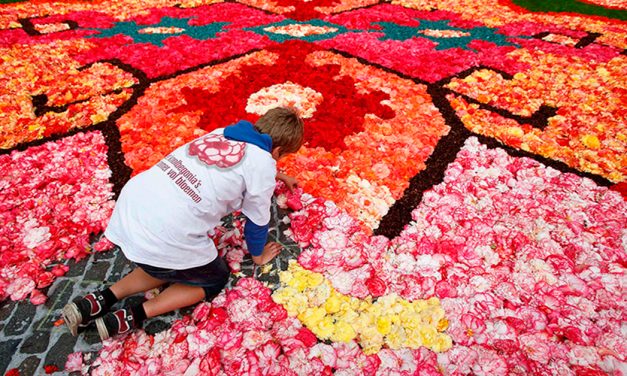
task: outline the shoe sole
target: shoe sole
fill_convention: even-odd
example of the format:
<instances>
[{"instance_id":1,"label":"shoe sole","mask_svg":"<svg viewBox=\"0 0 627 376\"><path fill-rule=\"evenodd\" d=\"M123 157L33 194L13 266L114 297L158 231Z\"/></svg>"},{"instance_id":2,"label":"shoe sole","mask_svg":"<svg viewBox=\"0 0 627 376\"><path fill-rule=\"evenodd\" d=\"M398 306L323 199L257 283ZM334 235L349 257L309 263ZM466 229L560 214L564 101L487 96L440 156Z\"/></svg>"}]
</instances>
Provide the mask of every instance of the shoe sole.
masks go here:
<instances>
[{"instance_id":1,"label":"shoe sole","mask_svg":"<svg viewBox=\"0 0 627 376\"><path fill-rule=\"evenodd\" d=\"M73 336L77 336L78 332L78 328L82 320L82 316L75 303L71 303L66 305L63 309L62 314L64 321Z\"/></svg>"},{"instance_id":2,"label":"shoe sole","mask_svg":"<svg viewBox=\"0 0 627 376\"><path fill-rule=\"evenodd\" d=\"M97 330L101 340L102 342L110 337L110 335L102 318L98 318L95 322L96 324Z\"/></svg>"}]
</instances>

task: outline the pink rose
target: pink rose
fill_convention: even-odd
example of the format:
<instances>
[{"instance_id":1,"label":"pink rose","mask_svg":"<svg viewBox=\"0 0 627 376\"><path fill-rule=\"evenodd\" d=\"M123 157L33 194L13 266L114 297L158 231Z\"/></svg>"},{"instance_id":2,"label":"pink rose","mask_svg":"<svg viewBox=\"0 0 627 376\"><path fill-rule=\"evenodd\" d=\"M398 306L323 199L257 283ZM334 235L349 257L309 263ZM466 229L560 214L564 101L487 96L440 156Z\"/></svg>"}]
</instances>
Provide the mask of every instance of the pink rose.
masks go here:
<instances>
[{"instance_id":1,"label":"pink rose","mask_svg":"<svg viewBox=\"0 0 627 376\"><path fill-rule=\"evenodd\" d=\"M80 372L82 369L83 363L83 359L82 355L84 355L80 352L75 352L70 354L69 354L66 362L64 368L65 371L70 372Z\"/></svg>"},{"instance_id":2,"label":"pink rose","mask_svg":"<svg viewBox=\"0 0 627 376\"><path fill-rule=\"evenodd\" d=\"M317 337L308 329L304 327L301 327L298 333L295 338L299 340L307 347L311 347L315 345L318 341Z\"/></svg>"},{"instance_id":3,"label":"pink rose","mask_svg":"<svg viewBox=\"0 0 627 376\"><path fill-rule=\"evenodd\" d=\"M93 245L93 249L98 252L100 252L108 250L113 248L114 244L107 239L106 237L102 236L98 242L97 242Z\"/></svg>"},{"instance_id":4,"label":"pink rose","mask_svg":"<svg viewBox=\"0 0 627 376\"><path fill-rule=\"evenodd\" d=\"M69 269L70 268L66 265L59 264L57 265L56 265L52 268L51 273L58 277L65 275Z\"/></svg>"},{"instance_id":5,"label":"pink rose","mask_svg":"<svg viewBox=\"0 0 627 376\"><path fill-rule=\"evenodd\" d=\"M37 276L37 288L44 288L50 285L54 280L56 276L52 273L47 271L42 273Z\"/></svg>"},{"instance_id":6,"label":"pink rose","mask_svg":"<svg viewBox=\"0 0 627 376\"><path fill-rule=\"evenodd\" d=\"M188 151L190 155L199 157L198 159L210 166L215 165L221 168L226 168L231 167L239 163L244 155L246 143L242 142L237 142L228 140L221 135L209 134L190 143L188 147Z\"/></svg>"},{"instance_id":7,"label":"pink rose","mask_svg":"<svg viewBox=\"0 0 627 376\"><path fill-rule=\"evenodd\" d=\"M39 305L45 303L47 299L47 296L45 295L40 291L35 289L36 290L32 290L30 297L30 302L35 305Z\"/></svg>"},{"instance_id":8,"label":"pink rose","mask_svg":"<svg viewBox=\"0 0 627 376\"><path fill-rule=\"evenodd\" d=\"M10 295L11 299L15 301L21 300L25 298L29 293L35 289L36 285L35 281L29 278L25 277L19 277L11 282L6 289L7 294Z\"/></svg>"},{"instance_id":9,"label":"pink rose","mask_svg":"<svg viewBox=\"0 0 627 376\"><path fill-rule=\"evenodd\" d=\"M386 291L387 291L387 287L384 281L373 273L372 277L368 278L365 283L370 293L374 297L379 297L385 295Z\"/></svg>"},{"instance_id":10,"label":"pink rose","mask_svg":"<svg viewBox=\"0 0 627 376\"><path fill-rule=\"evenodd\" d=\"M212 348L202 359L200 363L200 367L201 374L206 375L219 375L222 369L221 364L221 357L220 350L216 347Z\"/></svg>"},{"instance_id":11,"label":"pink rose","mask_svg":"<svg viewBox=\"0 0 627 376\"><path fill-rule=\"evenodd\" d=\"M437 297L441 299L450 297L451 298L455 298L457 295L457 289L452 285L448 282L443 280L438 282L437 281L435 288L435 293Z\"/></svg>"},{"instance_id":12,"label":"pink rose","mask_svg":"<svg viewBox=\"0 0 627 376\"><path fill-rule=\"evenodd\" d=\"M302 209L303 208L303 204L301 200L301 197L303 192L302 188L298 187L291 192L287 192L287 199L286 204L288 208L294 211L297 211Z\"/></svg>"}]
</instances>

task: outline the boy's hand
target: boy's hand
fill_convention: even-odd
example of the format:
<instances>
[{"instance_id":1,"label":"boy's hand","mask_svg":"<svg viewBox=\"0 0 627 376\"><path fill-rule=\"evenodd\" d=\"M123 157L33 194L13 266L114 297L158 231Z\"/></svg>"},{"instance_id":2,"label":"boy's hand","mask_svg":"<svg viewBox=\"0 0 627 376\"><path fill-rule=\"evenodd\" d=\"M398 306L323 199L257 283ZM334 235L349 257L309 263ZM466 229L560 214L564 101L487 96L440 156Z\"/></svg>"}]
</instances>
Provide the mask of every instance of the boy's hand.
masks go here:
<instances>
[{"instance_id":1,"label":"boy's hand","mask_svg":"<svg viewBox=\"0 0 627 376\"><path fill-rule=\"evenodd\" d=\"M276 257L281 251L283 247L279 243L273 242L268 242L265 246L260 256L252 256L253 261L258 265L262 265L267 263Z\"/></svg>"},{"instance_id":2,"label":"boy's hand","mask_svg":"<svg viewBox=\"0 0 627 376\"><path fill-rule=\"evenodd\" d=\"M283 181L290 191L291 192L298 186L298 182L296 178L293 177L279 172L278 174L277 172L277 178L282 181Z\"/></svg>"}]
</instances>

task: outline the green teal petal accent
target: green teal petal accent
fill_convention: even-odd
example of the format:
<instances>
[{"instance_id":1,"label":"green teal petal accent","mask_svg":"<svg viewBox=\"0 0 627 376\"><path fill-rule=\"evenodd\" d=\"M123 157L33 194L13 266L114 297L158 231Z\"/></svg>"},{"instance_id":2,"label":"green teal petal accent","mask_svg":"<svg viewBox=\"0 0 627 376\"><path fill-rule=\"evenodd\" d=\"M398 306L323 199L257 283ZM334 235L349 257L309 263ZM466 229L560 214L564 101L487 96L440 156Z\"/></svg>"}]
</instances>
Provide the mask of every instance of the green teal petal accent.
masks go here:
<instances>
[{"instance_id":1,"label":"green teal petal accent","mask_svg":"<svg viewBox=\"0 0 627 376\"><path fill-rule=\"evenodd\" d=\"M466 29L450 26L448 21L444 20L440 21L434 21L418 19L420 23L417 27L404 26L388 22L382 22L376 23L383 27L382 31L385 35L379 40L396 40L403 41L413 38L425 38L437 43L435 50L444 50L454 48L460 48L468 50L475 50L467 46L474 40L478 40L491 42L499 46L513 46L520 47L515 43L508 41L511 36L497 33L497 29L486 27L478 27ZM453 31L467 33L467 36L451 37L438 37L426 35L419 32L429 30ZM516 38L529 38L524 36L516 36Z\"/></svg>"},{"instance_id":2,"label":"green teal petal accent","mask_svg":"<svg viewBox=\"0 0 627 376\"><path fill-rule=\"evenodd\" d=\"M91 38L106 38L121 34L132 38L134 43L150 43L157 46L162 47L165 39L176 36L185 35L198 40L204 40L214 38L216 34L222 30L224 26L230 24L227 22L217 22L200 26L187 24L193 18L181 18L163 17L158 24L146 25L138 25L135 21L129 22L116 22L113 28L105 29L88 29L100 32L86 37ZM174 27L183 29L182 33L168 34L157 34L141 33L140 30L148 28L156 28L158 27Z\"/></svg>"}]
</instances>

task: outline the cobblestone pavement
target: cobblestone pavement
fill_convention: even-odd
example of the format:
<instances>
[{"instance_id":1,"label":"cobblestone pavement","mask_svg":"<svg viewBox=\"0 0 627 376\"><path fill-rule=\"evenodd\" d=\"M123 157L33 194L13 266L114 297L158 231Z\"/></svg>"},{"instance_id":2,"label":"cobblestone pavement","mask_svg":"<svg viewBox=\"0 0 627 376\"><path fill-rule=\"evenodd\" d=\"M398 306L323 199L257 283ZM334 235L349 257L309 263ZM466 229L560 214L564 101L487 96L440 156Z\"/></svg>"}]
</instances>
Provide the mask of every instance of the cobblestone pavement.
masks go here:
<instances>
[{"instance_id":1,"label":"cobblestone pavement","mask_svg":"<svg viewBox=\"0 0 627 376\"><path fill-rule=\"evenodd\" d=\"M4 374L9 370L16 368L20 375L46 375L45 366L56 366L60 371L55 374L64 374L63 369L68 355L74 352L97 352L101 347L100 340L94 327L74 338L65 325L54 326L60 318L62 308L77 296L81 296L104 285L110 285L128 273L133 267L132 263L125 259L121 251L117 247L110 251L92 254L79 262L68 261L69 270L66 275L57 279L47 291L48 299L44 305L35 306L27 300L19 302L4 301L0 309L0 374ZM278 271L287 269L288 260L297 257L299 249L293 241L283 235L287 226L282 220L286 214L274 205L269 237L271 241L278 241L284 245L284 250L273 262L273 266L270 272L262 274L261 268L256 268L248 255L242 266L242 272L231 276L228 287L244 276L253 276L273 286L278 282ZM145 321L144 329L149 333L156 333L169 328L171 322L192 311L192 307ZM142 301L143 295L127 298L126 302ZM231 220L227 219L224 226L229 226Z\"/></svg>"}]
</instances>

